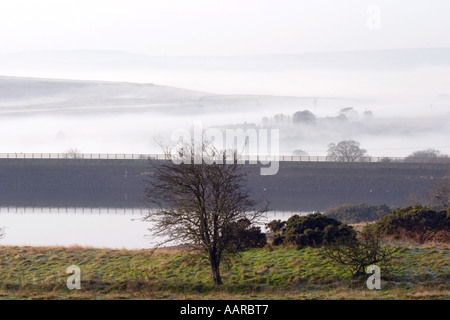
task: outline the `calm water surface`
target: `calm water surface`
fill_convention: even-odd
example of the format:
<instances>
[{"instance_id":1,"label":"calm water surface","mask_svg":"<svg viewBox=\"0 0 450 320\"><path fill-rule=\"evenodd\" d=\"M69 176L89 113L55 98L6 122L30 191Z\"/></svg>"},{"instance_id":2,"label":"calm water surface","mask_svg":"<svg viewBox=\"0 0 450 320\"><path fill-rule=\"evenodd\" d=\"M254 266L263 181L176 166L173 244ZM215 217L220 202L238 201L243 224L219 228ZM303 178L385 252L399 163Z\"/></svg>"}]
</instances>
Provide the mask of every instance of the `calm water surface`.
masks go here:
<instances>
[{"instance_id":1,"label":"calm water surface","mask_svg":"<svg viewBox=\"0 0 450 320\"><path fill-rule=\"evenodd\" d=\"M0 227L4 228L6 234L4 238L0 240L0 245L59 246L69 246L76 245L103 248L117 248L136 249L151 248L155 243L148 230L151 224L140 220L145 214L145 209L120 209L74 208L0 208ZM278 219L285 220L297 212L272 212L267 212L267 221Z\"/></svg>"}]
</instances>

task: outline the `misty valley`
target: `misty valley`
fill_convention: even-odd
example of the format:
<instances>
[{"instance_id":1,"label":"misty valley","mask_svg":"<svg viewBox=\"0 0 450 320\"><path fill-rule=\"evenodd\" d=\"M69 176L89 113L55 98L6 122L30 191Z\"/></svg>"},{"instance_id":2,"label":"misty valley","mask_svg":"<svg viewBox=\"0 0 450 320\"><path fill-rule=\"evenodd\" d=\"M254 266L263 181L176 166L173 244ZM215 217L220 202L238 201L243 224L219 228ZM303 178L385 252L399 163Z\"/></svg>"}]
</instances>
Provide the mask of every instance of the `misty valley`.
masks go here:
<instances>
[{"instance_id":1,"label":"misty valley","mask_svg":"<svg viewBox=\"0 0 450 320\"><path fill-rule=\"evenodd\" d=\"M224 56L154 56L107 50L53 50L0 54L0 299L237 299L428 299L449 297L450 185L450 60L449 48L405 49ZM176 310L182 314L201 314L213 317L220 309L188 304ZM231 305L223 313L250 314L262 313L249 304ZM69 276L61 270L76 270ZM77 287L68 283L75 278Z\"/></svg>"},{"instance_id":2,"label":"misty valley","mask_svg":"<svg viewBox=\"0 0 450 320\"><path fill-rule=\"evenodd\" d=\"M45 152L61 153L73 148L86 153L161 153L160 144L167 145L171 143L170 136L177 129L193 130L195 123L201 123L204 128L227 129L278 129L280 134L279 149L281 155L302 155L321 156L326 154L328 144L351 139L358 140L371 157L404 157L417 150L431 148L437 149L448 148L450 98L445 96L413 101L393 99L359 99L316 97L289 97L258 95L228 95L212 94L149 84L34 79L7 77L0 77L0 132L3 136L2 143L2 152L18 153Z\"/></svg>"}]
</instances>

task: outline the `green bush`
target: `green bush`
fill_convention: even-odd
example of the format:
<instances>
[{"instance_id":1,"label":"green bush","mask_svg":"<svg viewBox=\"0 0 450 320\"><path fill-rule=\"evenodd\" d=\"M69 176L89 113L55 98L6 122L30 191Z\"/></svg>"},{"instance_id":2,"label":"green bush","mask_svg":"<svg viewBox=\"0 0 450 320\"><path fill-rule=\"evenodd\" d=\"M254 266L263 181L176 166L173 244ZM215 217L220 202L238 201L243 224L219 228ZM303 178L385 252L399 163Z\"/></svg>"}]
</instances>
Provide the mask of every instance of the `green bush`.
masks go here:
<instances>
[{"instance_id":1,"label":"green bush","mask_svg":"<svg viewBox=\"0 0 450 320\"><path fill-rule=\"evenodd\" d=\"M347 224L375 221L391 213L391 209L386 205L380 205L358 204L354 205L350 204L346 204L335 208L327 210L325 213L327 216L335 219Z\"/></svg>"},{"instance_id":2,"label":"green bush","mask_svg":"<svg viewBox=\"0 0 450 320\"><path fill-rule=\"evenodd\" d=\"M349 226L345 225L334 219L318 213L304 216L295 215L289 218L284 225L280 221L273 221L267 225L277 226L277 233L273 240L273 245L279 245L283 244L288 245L296 245L299 247L310 246L314 247L332 243L340 239L349 238L354 239L356 235L354 230ZM283 225L282 232L278 232L278 226L280 226Z\"/></svg>"},{"instance_id":3,"label":"green bush","mask_svg":"<svg viewBox=\"0 0 450 320\"><path fill-rule=\"evenodd\" d=\"M450 215L445 211L436 211L420 205L413 207L399 208L390 214L382 218L376 222L376 226L382 235L392 237L397 240L411 240L422 244L427 241L441 241L446 242L450 241Z\"/></svg>"}]
</instances>

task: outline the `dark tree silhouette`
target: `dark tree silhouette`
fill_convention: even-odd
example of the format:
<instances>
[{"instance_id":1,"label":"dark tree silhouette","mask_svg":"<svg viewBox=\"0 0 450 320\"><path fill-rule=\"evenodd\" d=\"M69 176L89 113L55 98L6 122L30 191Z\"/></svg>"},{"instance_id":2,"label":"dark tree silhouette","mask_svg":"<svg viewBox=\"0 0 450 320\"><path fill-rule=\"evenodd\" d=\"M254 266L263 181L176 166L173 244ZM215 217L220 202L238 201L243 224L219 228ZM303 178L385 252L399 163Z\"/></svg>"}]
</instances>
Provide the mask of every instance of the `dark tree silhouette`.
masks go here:
<instances>
[{"instance_id":1,"label":"dark tree silhouette","mask_svg":"<svg viewBox=\"0 0 450 320\"><path fill-rule=\"evenodd\" d=\"M315 123L317 118L313 113L308 110L302 110L304 111L299 111L293 114L293 118L292 118L294 123Z\"/></svg>"},{"instance_id":2,"label":"dark tree silhouette","mask_svg":"<svg viewBox=\"0 0 450 320\"><path fill-rule=\"evenodd\" d=\"M346 140L340 141L337 145L333 143L328 145L328 151L327 156L331 158L336 161L349 162L362 161L366 155L367 151L364 149L360 148L360 143L356 141L352 140Z\"/></svg>"}]
</instances>

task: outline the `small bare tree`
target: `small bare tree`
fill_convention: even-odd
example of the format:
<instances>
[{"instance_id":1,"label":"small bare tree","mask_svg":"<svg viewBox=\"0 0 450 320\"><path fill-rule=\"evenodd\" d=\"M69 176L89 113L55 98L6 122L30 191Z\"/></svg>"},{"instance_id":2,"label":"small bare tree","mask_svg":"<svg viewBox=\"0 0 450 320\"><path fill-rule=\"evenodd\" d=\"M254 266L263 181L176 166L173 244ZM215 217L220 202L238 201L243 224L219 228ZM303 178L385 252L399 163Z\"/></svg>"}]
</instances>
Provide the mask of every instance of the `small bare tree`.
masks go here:
<instances>
[{"instance_id":1,"label":"small bare tree","mask_svg":"<svg viewBox=\"0 0 450 320\"><path fill-rule=\"evenodd\" d=\"M211 266L212 278L215 284L222 284L220 272L220 264L225 254L233 250L233 233L229 231L235 223L245 218L251 223L257 221L267 209L267 205L261 210L254 210L256 202L250 198L249 192L246 187L247 173L242 171L242 164L238 163L237 152L231 153L231 162L229 152L216 150L211 144L204 143L200 146L185 143L177 146L175 153L165 150L166 160L149 160L151 168L146 180L145 199L153 208L144 219L153 223L150 230L155 237L162 237L166 239L158 245L174 241L188 248L204 254L208 257ZM173 154L177 154L182 161L170 161ZM217 161L211 162L211 158Z\"/></svg>"},{"instance_id":2,"label":"small bare tree","mask_svg":"<svg viewBox=\"0 0 450 320\"><path fill-rule=\"evenodd\" d=\"M442 207L445 211L450 205L450 177L444 177L433 184L432 188L428 193L428 202L427 206L432 207Z\"/></svg>"},{"instance_id":3,"label":"small bare tree","mask_svg":"<svg viewBox=\"0 0 450 320\"><path fill-rule=\"evenodd\" d=\"M355 240L349 238L342 241L337 241L324 247L323 252L325 255L333 261L345 267L350 271L352 278L357 278L364 275L367 267L374 264L383 263L388 264L391 260L398 248L381 244L380 238L381 238L380 232L372 225L366 225L360 234L359 239Z\"/></svg>"},{"instance_id":4,"label":"small bare tree","mask_svg":"<svg viewBox=\"0 0 450 320\"><path fill-rule=\"evenodd\" d=\"M356 141L352 140L347 140L343 141L340 141L338 144L332 143L328 145L328 151L327 156L332 158L335 161L349 162L362 161L366 155L367 151L364 149L360 148L360 143Z\"/></svg>"},{"instance_id":5,"label":"small bare tree","mask_svg":"<svg viewBox=\"0 0 450 320\"><path fill-rule=\"evenodd\" d=\"M76 148L70 148L65 152L64 157L68 159L77 159L81 157L81 151Z\"/></svg>"}]
</instances>

